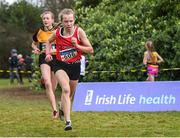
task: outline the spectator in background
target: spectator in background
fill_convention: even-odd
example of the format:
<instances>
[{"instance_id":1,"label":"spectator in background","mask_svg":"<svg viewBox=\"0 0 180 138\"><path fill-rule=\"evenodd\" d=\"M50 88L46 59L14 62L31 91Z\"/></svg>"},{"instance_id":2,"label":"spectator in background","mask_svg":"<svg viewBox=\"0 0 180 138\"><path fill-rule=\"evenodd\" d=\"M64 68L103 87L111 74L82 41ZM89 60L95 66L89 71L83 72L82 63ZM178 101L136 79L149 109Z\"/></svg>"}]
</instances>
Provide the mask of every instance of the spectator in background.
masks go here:
<instances>
[{"instance_id":1,"label":"spectator in background","mask_svg":"<svg viewBox=\"0 0 180 138\"><path fill-rule=\"evenodd\" d=\"M29 83L30 82L32 82L32 67L33 59L28 55L26 55L24 63L25 63L25 69L27 73Z\"/></svg>"},{"instance_id":2,"label":"spectator in background","mask_svg":"<svg viewBox=\"0 0 180 138\"><path fill-rule=\"evenodd\" d=\"M11 56L9 58L8 63L9 61L10 71L10 84L13 84L14 83L14 79L16 78L19 84L20 82L20 78L18 72L18 67L17 69L18 65L17 50L16 49L12 49L11 52Z\"/></svg>"},{"instance_id":3,"label":"spectator in background","mask_svg":"<svg viewBox=\"0 0 180 138\"><path fill-rule=\"evenodd\" d=\"M158 75L158 68L160 63L164 62L163 58L155 51L153 42L149 40L150 41L147 41L145 45L146 49L146 51L144 53L143 63L146 67L147 65L147 72L148 76L146 80L149 81L155 81L155 77L159 76Z\"/></svg>"},{"instance_id":4,"label":"spectator in background","mask_svg":"<svg viewBox=\"0 0 180 138\"><path fill-rule=\"evenodd\" d=\"M24 64L24 59L22 55L23 54L18 54L17 59L18 57L18 65L17 65L19 77L20 79L20 84L24 84L23 80L23 76L22 76L25 63Z\"/></svg>"}]
</instances>

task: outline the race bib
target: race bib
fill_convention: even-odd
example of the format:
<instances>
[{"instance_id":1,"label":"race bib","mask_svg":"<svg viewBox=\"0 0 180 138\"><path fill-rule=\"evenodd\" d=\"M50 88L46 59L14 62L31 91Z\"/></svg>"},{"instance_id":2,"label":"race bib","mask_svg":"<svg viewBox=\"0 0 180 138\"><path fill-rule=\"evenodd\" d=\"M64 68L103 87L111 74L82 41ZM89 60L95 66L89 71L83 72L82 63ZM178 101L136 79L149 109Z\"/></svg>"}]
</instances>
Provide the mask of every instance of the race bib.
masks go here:
<instances>
[{"instance_id":1,"label":"race bib","mask_svg":"<svg viewBox=\"0 0 180 138\"><path fill-rule=\"evenodd\" d=\"M60 51L61 60L63 61L67 61L77 56L77 51L73 48L69 48L71 49L68 49Z\"/></svg>"},{"instance_id":2,"label":"race bib","mask_svg":"<svg viewBox=\"0 0 180 138\"><path fill-rule=\"evenodd\" d=\"M52 44L51 46L50 53L53 55L57 54L56 53L56 44Z\"/></svg>"},{"instance_id":3,"label":"race bib","mask_svg":"<svg viewBox=\"0 0 180 138\"><path fill-rule=\"evenodd\" d=\"M40 43L39 48L42 52L43 51L47 48L46 47L45 43Z\"/></svg>"},{"instance_id":4,"label":"race bib","mask_svg":"<svg viewBox=\"0 0 180 138\"><path fill-rule=\"evenodd\" d=\"M51 47L53 50L56 50L56 44L52 44Z\"/></svg>"}]
</instances>

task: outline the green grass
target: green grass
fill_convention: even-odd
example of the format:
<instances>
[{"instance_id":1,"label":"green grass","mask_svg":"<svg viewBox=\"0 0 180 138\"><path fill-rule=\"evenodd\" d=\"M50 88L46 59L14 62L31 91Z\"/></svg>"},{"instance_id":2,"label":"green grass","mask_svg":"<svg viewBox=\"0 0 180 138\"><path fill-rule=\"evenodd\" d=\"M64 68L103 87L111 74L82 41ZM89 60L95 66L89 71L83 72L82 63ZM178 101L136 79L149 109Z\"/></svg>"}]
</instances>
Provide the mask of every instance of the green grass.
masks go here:
<instances>
[{"instance_id":1,"label":"green grass","mask_svg":"<svg viewBox=\"0 0 180 138\"><path fill-rule=\"evenodd\" d=\"M83 137L145 137L149 136L154 137L163 137L180 136L180 112L72 112L73 131L66 132L63 130L64 126L64 122L57 120L52 120L51 115L51 110L50 105L47 99L44 94L36 93L32 95L28 88L23 88L11 88L7 89L4 88L0 90L0 137L74 137L78 136ZM26 90L21 92L28 93L24 97L20 92L18 93L10 94L11 91Z\"/></svg>"},{"instance_id":2,"label":"green grass","mask_svg":"<svg viewBox=\"0 0 180 138\"><path fill-rule=\"evenodd\" d=\"M18 87L23 86L21 87L27 86L31 85L30 84L26 78L24 78L23 81L24 81L24 85L22 85L18 84L17 80L15 79L13 84L10 84L10 79L0 79L0 88L11 88Z\"/></svg>"}]
</instances>

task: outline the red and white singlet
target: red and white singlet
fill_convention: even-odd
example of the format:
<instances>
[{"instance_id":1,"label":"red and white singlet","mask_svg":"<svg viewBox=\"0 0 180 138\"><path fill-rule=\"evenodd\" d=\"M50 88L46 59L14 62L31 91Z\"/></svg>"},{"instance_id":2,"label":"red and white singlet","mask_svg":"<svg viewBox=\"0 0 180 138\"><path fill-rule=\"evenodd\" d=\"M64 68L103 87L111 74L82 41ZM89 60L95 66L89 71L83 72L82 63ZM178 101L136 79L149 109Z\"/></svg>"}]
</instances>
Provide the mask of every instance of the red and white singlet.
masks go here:
<instances>
[{"instance_id":1,"label":"red and white singlet","mask_svg":"<svg viewBox=\"0 0 180 138\"><path fill-rule=\"evenodd\" d=\"M56 56L58 60L68 63L76 62L76 61L81 59L81 54L82 54L81 50L80 50L73 46L72 41L71 43L71 39L74 37L77 38L77 43L80 44L81 44L80 40L78 38L78 28L79 27L75 26L74 33L70 36L63 36L62 33L61 34L63 28L61 28L57 29L56 34L56 52L57 52Z\"/></svg>"}]
</instances>

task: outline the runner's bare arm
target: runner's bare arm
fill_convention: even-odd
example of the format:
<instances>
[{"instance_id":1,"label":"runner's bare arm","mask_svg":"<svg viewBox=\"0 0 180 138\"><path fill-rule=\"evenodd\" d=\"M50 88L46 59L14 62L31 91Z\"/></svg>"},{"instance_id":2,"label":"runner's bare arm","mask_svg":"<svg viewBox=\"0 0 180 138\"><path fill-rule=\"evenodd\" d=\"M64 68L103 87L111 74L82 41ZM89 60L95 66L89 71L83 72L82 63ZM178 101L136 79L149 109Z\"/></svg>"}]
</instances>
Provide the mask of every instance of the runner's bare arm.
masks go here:
<instances>
[{"instance_id":1,"label":"runner's bare arm","mask_svg":"<svg viewBox=\"0 0 180 138\"><path fill-rule=\"evenodd\" d=\"M51 44L55 39L56 36L55 31L51 36L46 43L46 56L45 60L48 62L52 60L52 57L50 53L51 45Z\"/></svg>"},{"instance_id":2,"label":"runner's bare arm","mask_svg":"<svg viewBox=\"0 0 180 138\"><path fill-rule=\"evenodd\" d=\"M35 54L40 54L40 50L37 46L37 43L33 41L31 45L32 49L33 48L32 52Z\"/></svg>"},{"instance_id":3,"label":"runner's bare arm","mask_svg":"<svg viewBox=\"0 0 180 138\"><path fill-rule=\"evenodd\" d=\"M147 65L147 52L144 52L143 64L146 65Z\"/></svg>"},{"instance_id":4,"label":"runner's bare arm","mask_svg":"<svg viewBox=\"0 0 180 138\"><path fill-rule=\"evenodd\" d=\"M163 58L158 54L157 55L158 59L157 62L158 64L164 62Z\"/></svg>"},{"instance_id":5,"label":"runner's bare arm","mask_svg":"<svg viewBox=\"0 0 180 138\"><path fill-rule=\"evenodd\" d=\"M82 51L82 52L87 53L93 54L94 52L93 48L89 40L86 35L86 34L82 28L78 28L79 30L79 38L82 44L82 45L77 44L77 39L76 38L72 38L72 42L74 46Z\"/></svg>"}]
</instances>

